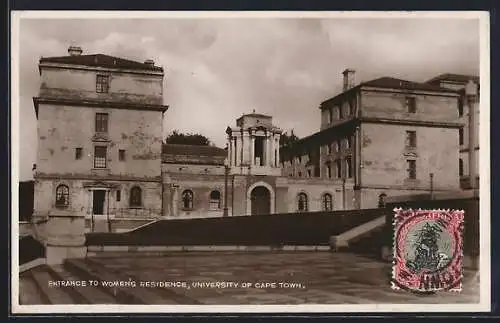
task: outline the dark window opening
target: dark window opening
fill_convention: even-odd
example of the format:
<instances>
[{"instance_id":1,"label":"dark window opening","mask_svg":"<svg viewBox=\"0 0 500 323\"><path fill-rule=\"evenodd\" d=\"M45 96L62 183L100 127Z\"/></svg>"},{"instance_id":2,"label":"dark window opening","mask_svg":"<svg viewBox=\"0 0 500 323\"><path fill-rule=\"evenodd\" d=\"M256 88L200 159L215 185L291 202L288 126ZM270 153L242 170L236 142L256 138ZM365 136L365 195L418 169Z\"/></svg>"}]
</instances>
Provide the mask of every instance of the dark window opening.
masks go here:
<instances>
[{"instance_id":1,"label":"dark window opening","mask_svg":"<svg viewBox=\"0 0 500 323\"><path fill-rule=\"evenodd\" d=\"M332 195L328 193L327 193L323 195L322 200L322 210L325 211L332 211L333 207L333 202Z\"/></svg>"},{"instance_id":2,"label":"dark window opening","mask_svg":"<svg viewBox=\"0 0 500 323\"><path fill-rule=\"evenodd\" d=\"M117 190L116 193L116 201L119 201L117 202L121 201L121 190Z\"/></svg>"},{"instance_id":3,"label":"dark window opening","mask_svg":"<svg viewBox=\"0 0 500 323\"><path fill-rule=\"evenodd\" d=\"M96 113L95 122L95 131L98 133L107 133L108 131L108 114L106 113Z\"/></svg>"},{"instance_id":4,"label":"dark window opening","mask_svg":"<svg viewBox=\"0 0 500 323\"><path fill-rule=\"evenodd\" d=\"M465 98L461 97L458 100L458 109L459 117L462 117L464 113L464 99Z\"/></svg>"},{"instance_id":5,"label":"dark window opening","mask_svg":"<svg viewBox=\"0 0 500 323\"><path fill-rule=\"evenodd\" d=\"M347 157L346 158L346 166L347 178L351 178L353 177L352 166L352 160L350 156L349 156Z\"/></svg>"},{"instance_id":6,"label":"dark window opening","mask_svg":"<svg viewBox=\"0 0 500 323\"><path fill-rule=\"evenodd\" d=\"M460 128L459 131L459 145L464 145L464 133L463 128Z\"/></svg>"},{"instance_id":7,"label":"dark window opening","mask_svg":"<svg viewBox=\"0 0 500 323\"><path fill-rule=\"evenodd\" d=\"M342 172L341 161L339 160L335 160L336 173L336 177L338 178L342 178Z\"/></svg>"},{"instance_id":8,"label":"dark window opening","mask_svg":"<svg viewBox=\"0 0 500 323\"><path fill-rule=\"evenodd\" d=\"M308 211L308 198L306 194L304 193L299 193L298 198L298 210L301 211Z\"/></svg>"},{"instance_id":9,"label":"dark window opening","mask_svg":"<svg viewBox=\"0 0 500 323\"><path fill-rule=\"evenodd\" d=\"M416 131L406 131L406 147L413 148L415 148L417 144L416 139Z\"/></svg>"},{"instance_id":10,"label":"dark window opening","mask_svg":"<svg viewBox=\"0 0 500 323\"><path fill-rule=\"evenodd\" d=\"M413 97L409 97L405 99L405 103L406 107L408 113L416 113L416 99Z\"/></svg>"},{"instance_id":11,"label":"dark window opening","mask_svg":"<svg viewBox=\"0 0 500 323\"><path fill-rule=\"evenodd\" d=\"M103 146L95 146L94 149L94 168L106 168L107 166L107 147Z\"/></svg>"},{"instance_id":12,"label":"dark window opening","mask_svg":"<svg viewBox=\"0 0 500 323\"><path fill-rule=\"evenodd\" d=\"M109 76L105 75L97 75L96 82L96 92L99 93L108 93L109 91Z\"/></svg>"},{"instance_id":13,"label":"dark window opening","mask_svg":"<svg viewBox=\"0 0 500 323\"><path fill-rule=\"evenodd\" d=\"M460 158L459 161L459 176L464 176L464 166L463 159Z\"/></svg>"},{"instance_id":14,"label":"dark window opening","mask_svg":"<svg viewBox=\"0 0 500 323\"><path fill-rule=\"evenodd\" d=\"M255 137L254 146L254 164L259 166L263 166L265 165L264 160L264 137Z\"/></svg>"},{"instance_id":15,"label":"dark window opening","mask_svg":"<svg viewBox=\"0 0 500 323\"><path fill-rule=\"evenodd\" d=\"M138 207L142 206L142 191L140 187L136 186L133 186L130 193L130 206L133 207Z\"/></svg>"},{"instance_id":16,"label":"dark window opening","mask_svg":"<svg viewBox=\"0 0 500 323\"><path fill-rule=\"evenodd\" d=\"M56 189L56 207L63 208L67 207L69 204L69 187L65 185L59 185Z\"/></svg>"},{"instance_id":17,"label":"dark window opening","mask_svg":"<svg viewBox=\"0 0 500 323\"><path fill-rule=\"evenodd\" d=\"M124 161L125 159L125 150L120 149L119 152L119 161Z\"/></svg>"},{"instance_id":18,"label":"dark window opening","mask_svg":"<svg viewBox=\"0 0 500 323\"><path fill-rule=\"evenodd\" d=\"M385 208L386 204L386 200L387 194L383 193L382 192L379 196L378 204L378 208Z\"/></svg>"},{"instance_id":19,"label":"dark window opening","mask_svg":"<svg viewBox=\"0 0 500 323\"><path fill-rule=\"evenodd\" d=\"M183 209L187 209L188 210L193 209L193 192L190 190L185 190L182 194L182 201Z\"/></svg>"},{"instance_id":20,"label":"dark window opening","mask_svg":"<svg viewBox=\"0 0 500 323\"><path fill-rule=\"evenodd\" d=\"M82 157L82 148L75 148L75 158L76 160L80 160Z\"/></svg>"},{"instance_id":21,"label":"dark window opening","mask_svg":"<svg viewBox=\"0 0 500 323\"><path fill-rule=\"evenodd\" d=\"M221 193L218 191L215 190L210 193L210 209L213 210L217 210L221 208Z\"/></svg>"},{"instance_id":22,"label":"dark window opening","mask_svg":"<svg viewBox=\"0 0 500 323\"><path fill-rule=\"evenodd\" d=\"M408 165L407 171L407 175L409 179L416 179L416 160L407 160L407 167Z\"/></svg>"}]
</instances>

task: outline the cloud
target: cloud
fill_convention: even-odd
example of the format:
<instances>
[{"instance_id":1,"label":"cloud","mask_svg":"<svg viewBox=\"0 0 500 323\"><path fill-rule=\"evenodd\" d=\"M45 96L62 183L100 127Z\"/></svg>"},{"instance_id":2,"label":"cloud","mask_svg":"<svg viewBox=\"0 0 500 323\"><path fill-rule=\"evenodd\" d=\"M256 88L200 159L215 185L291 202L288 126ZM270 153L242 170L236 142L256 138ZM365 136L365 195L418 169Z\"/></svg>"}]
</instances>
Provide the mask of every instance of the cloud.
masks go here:
<instances>
[{"instance_id":1,"label":"cloud","mask_svg":"<svg viewBox=\"0 0 500 323\"><path fill-rule=\"evenodd\" d=\"M236 118L253 110L272 115L276 125L286 130L293 128L298 136L306 136L318 130L320 123L318 106L324 100L337 94L341 86L341 72L347 67L356 69L356 80L361 81L386 75L418 81L423 81L438 74L448 72L470 74L479 74L479 25L477 20L469 19L288 19L179 19L22 19L20 32L21 130L21 178L30 178L32 165L36 160L36 123L31 98L38 93L38 59L42 56L63 56L71 43L81 45L86 53L103 53L141 61L152 59L165 69L164 102L171 107L164 116L164 134L176 129L205 134L219 146L225 146L225 128L234 124Z\"/></svg>"}]
</instances>

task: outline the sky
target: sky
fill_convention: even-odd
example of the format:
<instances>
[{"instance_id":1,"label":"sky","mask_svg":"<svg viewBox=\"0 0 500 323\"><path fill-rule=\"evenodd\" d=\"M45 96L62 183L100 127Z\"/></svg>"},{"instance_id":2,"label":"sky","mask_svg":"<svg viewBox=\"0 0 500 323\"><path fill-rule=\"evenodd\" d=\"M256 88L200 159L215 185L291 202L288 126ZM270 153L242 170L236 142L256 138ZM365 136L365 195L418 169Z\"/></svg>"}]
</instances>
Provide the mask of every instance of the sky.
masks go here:
<instances>
[{"instance_id":1,"label":"sky","mask_svg":"<svg viewBox=\"0 0 500 323\"><path fill-rule=\"evenodd\" d=\"M225 146L225 128L235 125L235 120L243 114L254 112L272 115L274 124L285 131L293 130L296 135L303 137L318 131L320 126L320 103L340 92L342 85L342 71L349 67L355 70L356 83L384 76L389 76L414 81L424 81L443 73L454 73L479 75L479 19L421 18L414 19L400 18L285 18L207 18L117 19L46 19L22 18L19 31L20 131L20 180L32 180L32 165L36 163L37 125L32 100L38 93L39 85L38 62L40 57L65 56L70 45L81 46L85 55L99 53L141 61L152 59L165 70L164 104L171 106L164 116L164 137L176 129L183 132L202 133L220 148Z\"/></svg>"}]
</instances>

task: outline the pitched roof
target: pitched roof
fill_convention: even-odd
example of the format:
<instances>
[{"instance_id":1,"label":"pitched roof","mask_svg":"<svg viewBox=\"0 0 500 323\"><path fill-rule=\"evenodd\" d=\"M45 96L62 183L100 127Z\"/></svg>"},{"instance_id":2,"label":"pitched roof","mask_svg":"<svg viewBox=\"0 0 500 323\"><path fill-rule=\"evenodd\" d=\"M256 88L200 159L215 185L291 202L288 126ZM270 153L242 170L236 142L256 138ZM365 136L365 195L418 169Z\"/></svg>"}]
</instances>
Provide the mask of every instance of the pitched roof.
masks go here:
<instances>
[{"instance_id":1,"label":"pitched roof","mask_svg":"<svg viewBox=\"0 0 500 323\"><path fill-rule=\"evenodd\" d=\"M139 62L102 54L95 54L91 55L64 56L58 57L44 57L40 59L40 63L56 63L72 65L80 65L94 67L119 68L124 68L134 70L141 70L158 71L162 72L164 68L156 66Z\"/></svg>"},{"instance_id":2,"label":"pitched roof","mask_svg":"<svg viewBox=\"0 0 500 323\"><path fill-rule=\"evenodd\" d=\"M468 83L469 80L472 80L477 83L479 82L479 76L473 75L456 74L450 73L444 73L446 74L441 74L427 81L426 83L436 83L442 81L449 81L463 83Z\"/></svg>"},{"instance_id":3,"label":"pitched roof","mask_svg":"<svg viewBox=\"0 0 500 323\"><path fill-rule=\"evenodd\" d=\"M343 96L347 93L351 93L365 86L370 87L382 88L389 89L410 90L423 91L447 93L457 93L457 91L451 89L445 88L439 86L434 84L424 83L415 82L391 77L381 77L376 79L360 83L360 84L341 93L333 97L322 102L319 109L322 109L324 104L334 101L339 98Z\"/></svg>"},{"instance_id":4,"label":"pitched roof","mask_svg":"<svg viewBox=\"0 0 500 323\"><path fill-rule=\"evenodd\" d=\"M414 90L428 91L441 92L456 92L453 90L444 88L431 84L414 82L395 78L391 77L382 77L369 81L359 84L362 86L366 86L384 88Z\"/></svg>"},{"instance_id":5,"label":"pitched roof","mask_svg":"<svg viewBox=\"0 0 500 323\"><path fill-rule=\"evenodd\" d=\"M170 144L163 144L162 149L162 154L178 155L191 156L210 156L217 157L215 156L223 157L227 156L227 151L222 148L212 146L192 145Z\"/></svg>"}]
</instances>

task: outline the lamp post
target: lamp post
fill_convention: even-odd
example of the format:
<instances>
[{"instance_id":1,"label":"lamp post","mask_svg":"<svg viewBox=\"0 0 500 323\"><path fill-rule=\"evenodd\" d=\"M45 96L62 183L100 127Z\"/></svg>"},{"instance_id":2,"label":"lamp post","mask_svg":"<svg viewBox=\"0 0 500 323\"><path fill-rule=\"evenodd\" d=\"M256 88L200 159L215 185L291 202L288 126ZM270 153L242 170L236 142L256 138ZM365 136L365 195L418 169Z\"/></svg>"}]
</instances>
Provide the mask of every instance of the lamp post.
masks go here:
<instances>
[{"instance_id":1,"label":"lamp post","mask_svg":"<svg viewBox=\"0 0 500 323\"><path fill-rule=\"evenodd\" d=\"M228 216L228 203L227 205L228 197L227 199L228 193L228 184L229 166L229 162L228 158L225 158L224 163L224 188L225 186L224 195L224 201L223 216L226 217Z\"/></svg>"}]
</instances>

